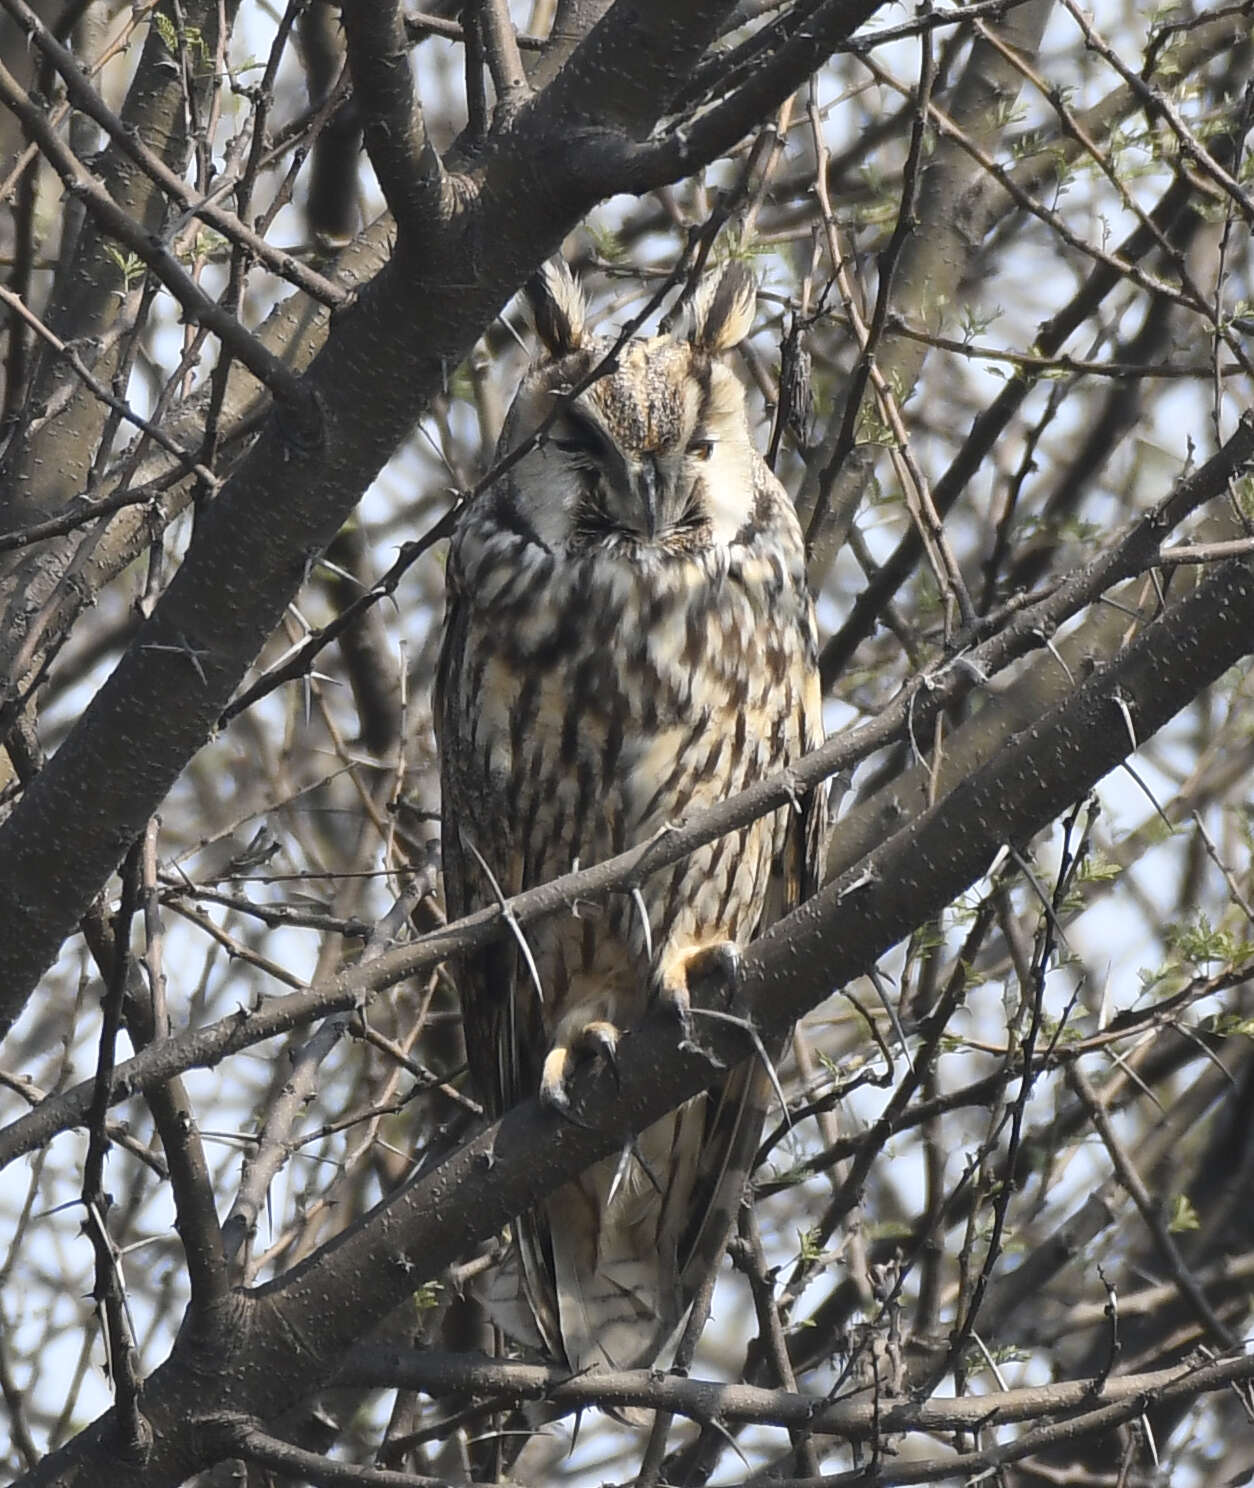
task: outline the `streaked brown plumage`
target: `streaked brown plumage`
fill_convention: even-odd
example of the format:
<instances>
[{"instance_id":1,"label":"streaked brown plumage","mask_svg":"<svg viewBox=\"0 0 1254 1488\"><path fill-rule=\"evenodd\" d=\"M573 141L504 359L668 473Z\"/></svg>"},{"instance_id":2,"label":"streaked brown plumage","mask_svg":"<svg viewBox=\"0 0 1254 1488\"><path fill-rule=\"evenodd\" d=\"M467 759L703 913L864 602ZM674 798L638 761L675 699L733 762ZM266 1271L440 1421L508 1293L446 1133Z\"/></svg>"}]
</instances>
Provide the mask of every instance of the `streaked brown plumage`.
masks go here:
<instances>
[{"instance_id":1,"label":"streaked brown plumage","mask_svg":"<svg viewBox=\"0 0 1254 1488\"><path fill-rule=\"evenodd\" d=\"M616 365L565 407L546 438L465 514L453 542L437 704L444 799L444 870L449 912L455 916L644 842L668 823L783 768L821 741L815 626L798 523L786 494L751 446L741 385L719 358L750 329L754 281L735 264L697 292L688 337L636 339L620 350ZM541 996L515 943L501 938L460 969L467 1055L478 1092L494 1115L534 1091L560 1109L575 1060L612 1047L659 996L683 1018L693 961L734 966L734 952L813 890L821 856L822 804L811 799L757 821L648 879L638 900L624 894L528 930ZM530 1336L577 1369L596 1363L633 1368L657 1359L719 1252L761 1127L764 1072L746 1065L643 1133L630 1154L598 1164L516 1225L518 1267L495 1288L499 1318L515 1336ZM544 353L525 374L501 437L500 454L521 443L610 348L585 328L582 299L563 265L539 275L530 292ZM520 1280L534 1330L506 1306Z\"/></svg>"}]
</instances>

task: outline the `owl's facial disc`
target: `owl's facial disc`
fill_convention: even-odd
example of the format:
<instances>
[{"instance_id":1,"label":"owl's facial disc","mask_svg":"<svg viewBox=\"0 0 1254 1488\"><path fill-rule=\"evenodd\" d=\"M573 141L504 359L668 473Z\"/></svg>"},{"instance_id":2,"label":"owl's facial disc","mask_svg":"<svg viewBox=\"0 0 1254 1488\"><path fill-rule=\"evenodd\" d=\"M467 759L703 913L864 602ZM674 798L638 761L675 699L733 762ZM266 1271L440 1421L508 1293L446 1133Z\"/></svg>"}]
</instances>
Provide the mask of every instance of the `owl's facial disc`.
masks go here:
<instances>
[{"instance_id":1,"label":"owl's facial disc","mask_svg":"<svg viewBox=\"0 0 1254 1488\"><path fill-rule=\"evenodd\" d=\"M677 536L690 539L707 519L702 467L709 463L717 441L698 428L688 439L681 424L674 437L642 448L625 441L618 444L602 426L594 411L570 410L574 416L564 421L550 441L558 453L577 472L582 493L573 514L576 534L586 539L616 534L649 543L672 544Z\"/></svg>"},{"instance_id":2,"label":"owl's facial disc","mask_svg":"<svg viewBox=\"0 0 1254 1488\"><path fill-rule=\"evenodd\" d=\"M680 532L690 532L704 521L706 514L692 459L684 449L656 451L614 451L586 473L586 498L576 520L592 527L609 528L641 541L665 543Z\"/></svg>"},{"instance_id":3,"label":"owl's facial disc","mask_svg":"<svg viewBox=\"0 0 1254 1488\"><path fill-rule=\"evenodd\" d=\"M521 464L512 490L521 520L552 551L569 543L581 548L610 544L683 553L734 542L749 520L755 483L742 388L732 372L708 354L667 336L630 342L618 351L618 365L569 397L608 356L610 343L596 339L556 361L538 363L525 381L511 414L510 438L514 443L552 414L554 400L562 399L559 415L539 445Z\"/></svg>"}]
</instances>

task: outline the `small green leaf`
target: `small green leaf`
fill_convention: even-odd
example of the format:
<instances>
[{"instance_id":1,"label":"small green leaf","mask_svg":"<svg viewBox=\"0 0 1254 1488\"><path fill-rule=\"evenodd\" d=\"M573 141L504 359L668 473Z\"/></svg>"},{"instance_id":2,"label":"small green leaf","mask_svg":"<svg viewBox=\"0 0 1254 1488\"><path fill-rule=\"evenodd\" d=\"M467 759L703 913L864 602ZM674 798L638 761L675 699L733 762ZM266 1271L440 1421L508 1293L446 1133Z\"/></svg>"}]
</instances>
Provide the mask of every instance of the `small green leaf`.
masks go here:
<instances>
[{"instance_id":1,"label":"small green leaf","mask_svg":"<svg viewBox=\"0 0 1254 1488\"><path fill-rule=\"evenodd\" d=\"M1172 1234L1199 1230L1201 1219L1186 1194L1178 1194L1172 1199L1168 1228Z\"/></svg>"}]
</instances>

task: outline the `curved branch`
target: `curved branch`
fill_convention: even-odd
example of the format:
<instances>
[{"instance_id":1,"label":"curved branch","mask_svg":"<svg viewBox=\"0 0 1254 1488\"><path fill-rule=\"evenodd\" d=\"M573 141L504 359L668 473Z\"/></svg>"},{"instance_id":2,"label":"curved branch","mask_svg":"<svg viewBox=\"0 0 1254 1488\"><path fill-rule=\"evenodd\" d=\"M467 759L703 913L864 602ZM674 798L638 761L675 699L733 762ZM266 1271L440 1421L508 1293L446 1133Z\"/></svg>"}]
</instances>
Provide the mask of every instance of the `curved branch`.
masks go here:
<instances>
[{"instance_id":1,"label":"curved branch","mask_svg":"<svg viewBox=\"0 0 1254 1488\"><path fill-rule=\"evenodd\" d=\"M639 192L655 188L712 162L737 144L757 121L781 105L830 54L880 8L880 0L828 0L769 60L758 67L738 90L695 120L682 122L663 136L640 147L630 162L630 189Z\"/></svg>"},{"instance_id":2,"label":"curved branch","mask_svg":"<svg viewBox=\"0 0 1254 1488\"><path fill-rule=\"evenodd\" d=\"M501 1405L543 1400L564 1415L592 1406L610 1410L634 1407L671 1411L698 1421L747 1422L781 1427L804 1426L811 1431L860 1442L898 1433L966 1431L1030 1420L1157 1394L1184 1385L1200 1395L1254 1377L1254 1356L1242 1356L1203 1366L1187 1365L1096 1381L1073 1380L962 1397L896 1401L846 1400L827 1402L786 1390L660 1374L654 1370L600 1371L573 1376L563 1369L474 1356L365 1346L349 1357L337 1381L379 1389L406 1388L436 1397L461 1393L496 1398Z\"/></svg>"}]
</instances>

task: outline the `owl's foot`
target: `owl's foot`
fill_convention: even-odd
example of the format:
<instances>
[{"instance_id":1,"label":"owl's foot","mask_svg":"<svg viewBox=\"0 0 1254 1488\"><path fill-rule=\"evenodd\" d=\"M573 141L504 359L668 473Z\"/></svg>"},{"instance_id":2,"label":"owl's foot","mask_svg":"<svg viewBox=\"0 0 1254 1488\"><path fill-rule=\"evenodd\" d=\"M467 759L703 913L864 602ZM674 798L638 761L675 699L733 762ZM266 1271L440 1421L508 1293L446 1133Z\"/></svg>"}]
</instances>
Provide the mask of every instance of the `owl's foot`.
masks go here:
<instances>
[{"instance_id":1,"label":"owl's foot","mask_svg":"<svg viewBox=\"0 0 1254 1488\"><path fill-rule=\"evenodd\" d=\"M704 983L712 983L729 1003L740 976L741 952L736 942L725 940L676 952L662 963L658 984L658 1001L675 1015L680 1024L683 1043L692 1044L692 990Z\"/></svg>"},{"instance_id":2,"label":"owl's foot","mask_svg":"<svg viewBox=\"0 0 1254 1488\"><path fill-rule=\"evenodd\" d=\"M619 1080L617 1047L622 1033L614 1024L606 1020L595 1020L587 1024L565 1043L554 1045L544 1059L538 1095L541 1103L568 1119L574 1119L570 1113L569 1082L578 1063L598 1056L607 1064L617 1084Z\"/></svg>"}]
</instances>

